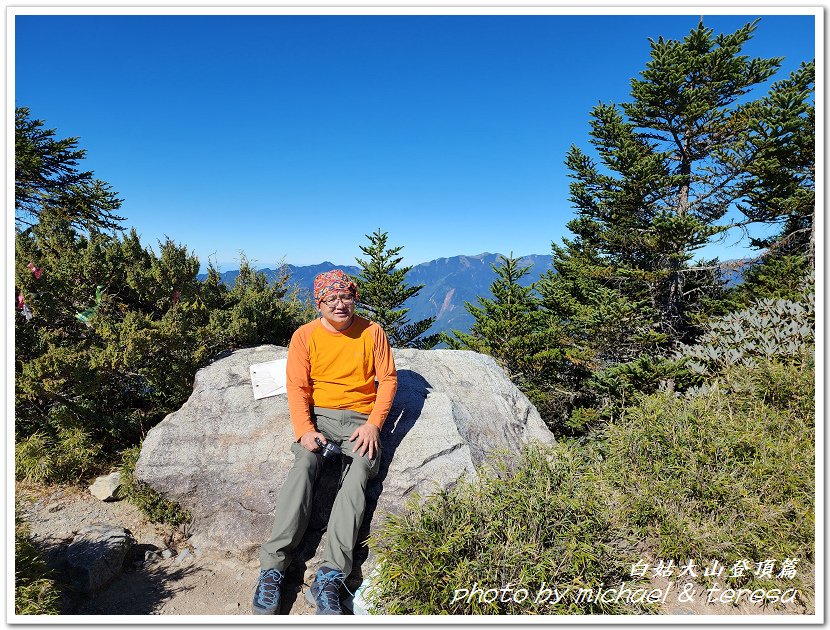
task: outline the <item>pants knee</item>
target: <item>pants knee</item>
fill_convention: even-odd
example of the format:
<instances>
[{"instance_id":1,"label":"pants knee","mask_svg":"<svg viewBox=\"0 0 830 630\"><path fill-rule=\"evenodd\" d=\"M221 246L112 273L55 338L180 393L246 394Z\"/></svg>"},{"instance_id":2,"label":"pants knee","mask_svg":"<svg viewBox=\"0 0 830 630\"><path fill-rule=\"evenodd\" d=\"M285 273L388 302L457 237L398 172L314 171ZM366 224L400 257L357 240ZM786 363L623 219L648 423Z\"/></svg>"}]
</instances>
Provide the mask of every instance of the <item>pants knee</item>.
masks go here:
<instances>
[{"instance_id":1,"label":"pants knee","mask_svg":"<svg viewBox=\"0 0 830 630\"><path fill-rule=\"evenodd\" d=\"M298 443L293 443L291 449L295 456L294 467L307 472L316 476L320 465L319 457L314 453L308 450Z\"/></svg>"},{"instance_id":2,"label":"pants knee","mask_svg":"<svg viewBox=\"0 0 830 630\"><path fill-rule=\"evenodd\" d=\"M368 480L373 478L377 475L379 466L379 453L372 461L365 457L355 456L346 461L349 469L346 477L353 476L357 479L364 480Z\"/></svg>"}]
</instances>

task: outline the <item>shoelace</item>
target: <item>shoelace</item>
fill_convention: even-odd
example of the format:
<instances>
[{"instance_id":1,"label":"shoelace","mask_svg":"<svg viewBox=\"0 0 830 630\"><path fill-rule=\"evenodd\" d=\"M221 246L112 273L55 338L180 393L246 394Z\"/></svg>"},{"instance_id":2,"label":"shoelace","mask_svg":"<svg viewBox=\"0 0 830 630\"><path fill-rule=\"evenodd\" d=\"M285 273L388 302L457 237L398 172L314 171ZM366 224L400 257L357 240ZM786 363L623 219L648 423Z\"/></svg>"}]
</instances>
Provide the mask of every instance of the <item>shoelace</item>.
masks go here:
<instances>
[{"instance_id":1,"label":"shoelace","mask_svg":"<svg viewBox=\"0 0 830 630\"><path fill-rule=\"evenodd\" d=\"M323 604L333 610L341 611L338 589L341 584L351 595L351 591L345 585L345 577L342 572L334 570L321 575L318 579L320 586L319 596L323 599ZM325 589L332 584L335 588L334 592Z\"/></svg>"},{"instance_id":2,"label":"shoelace","mask_svg":"<svg viewBox=\"0 0 830 630\"><path fill-rule=\"evenodd\" d=\"M282 574L276 569L268 569L263 572L260 577L259 586L257 597L258 601L265 606L271 606L275 604L278 597L282 580ZM269 581L270 577L274 581Z\"/></svg>"}]
</instances>

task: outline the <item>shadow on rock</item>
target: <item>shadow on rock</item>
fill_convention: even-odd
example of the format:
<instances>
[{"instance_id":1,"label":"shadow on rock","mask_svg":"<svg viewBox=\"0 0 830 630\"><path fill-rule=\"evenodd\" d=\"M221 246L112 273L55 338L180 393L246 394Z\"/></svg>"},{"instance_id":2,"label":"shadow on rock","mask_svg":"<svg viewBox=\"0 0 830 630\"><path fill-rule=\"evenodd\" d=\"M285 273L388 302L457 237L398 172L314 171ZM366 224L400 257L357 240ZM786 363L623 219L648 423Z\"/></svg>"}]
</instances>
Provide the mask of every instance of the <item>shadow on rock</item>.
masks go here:
<instances>
[{"instance_id":1,"label":"shadow on rock","mask_svg":"<svg viewBox=\"0 0 830 630\"><path fill-rule=\"evenodd\" d=\"M354 566L351 578L346 584L353 591L359 586L364 577L362 569L369 556L369 550L366 543L379 499L383 490L383 484L398 447L421 415L425 402L432 387L424 377L411 370L398 370L398 387L395 399L387 421L383 426L381 438L383 449L378 476L372 481L367 489L367 504L354 555Z\"/></svg>"}]
</instances>

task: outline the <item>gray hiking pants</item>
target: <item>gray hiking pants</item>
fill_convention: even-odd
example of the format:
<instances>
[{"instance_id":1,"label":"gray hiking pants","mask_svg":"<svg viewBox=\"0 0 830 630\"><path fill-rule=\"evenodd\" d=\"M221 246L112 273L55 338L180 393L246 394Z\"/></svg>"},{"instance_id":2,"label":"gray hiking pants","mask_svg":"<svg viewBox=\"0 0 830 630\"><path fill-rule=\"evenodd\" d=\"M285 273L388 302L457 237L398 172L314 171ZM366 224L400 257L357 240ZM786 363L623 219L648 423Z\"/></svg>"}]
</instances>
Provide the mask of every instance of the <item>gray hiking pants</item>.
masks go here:
<instances>
[{"instance_id":1,"label":"gray hiking pants","mask_svg":"<svg viewBox=\"0 0 830 630\"><path fill-rule=\"evenodd\" d=\"M353 432L368 420L367 415L348 410L335 410L313 407L312 418L317 428L327 439L343 447L344 470L327 526L327 542L322 565L339 569L347 576L351 573L353 553L364 514L366 501L365 492L368 481L377 475L380 461L380 449L372 459L352 453L353 443L348 441ZM293 552L304 535L309 521L314 485L323 462L321 456L304 448L298 441L290 445L296 459L284 482L277 500L271 538L262 545L260 556L261 569L275 568L284 572L291 562Z\"/></svg>"}]
</instances>

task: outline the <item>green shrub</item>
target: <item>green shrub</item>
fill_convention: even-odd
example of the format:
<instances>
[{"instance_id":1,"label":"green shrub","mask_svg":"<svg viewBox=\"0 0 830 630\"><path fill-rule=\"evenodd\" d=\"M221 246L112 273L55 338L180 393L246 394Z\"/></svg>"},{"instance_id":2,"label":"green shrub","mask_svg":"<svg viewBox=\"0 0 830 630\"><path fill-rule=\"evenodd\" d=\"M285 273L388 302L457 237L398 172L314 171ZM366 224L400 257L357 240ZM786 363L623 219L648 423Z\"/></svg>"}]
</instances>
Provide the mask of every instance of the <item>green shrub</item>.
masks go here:
<instances>
[{"instance_id":1,"label":"green shrub","mask_svg":"<svg viewBox=\"0 0 830 630\"><path fill-rule=\"evenodd\" d=\"M100 465L98 458L101 452L101 445L94 443L89 434L79 427L58 428L56 436L49 436L43 431L38 431L27 437L17 436L15 448L15 475L17 479L39 483L50 482L77 482Z\"/></svg>"},{"instance_id":2,"label":"green shrub","mask_svg":"<svg viewBox=\"0 0 830 630\"><path fill-rule=\"evenodd\" d=\"M807 247L798 254L787 254L776 248L770 248L762 257L743 272L742 282L734 290L730 301L739 308L748 306L760 297L788 300L798 302L802 301L806 292L814 291L815 284L813 256L807 253Z\"/></svg>"},{"instance_id":3,"label":"green shrub","mask_svg":"<svg viewBox=\"0 0 830 630\"><path fill-rule=\"evenodd\" d=\"M288 293L285 275L269 284L264 273L254 271L243 257L237 281L231 288L221 283L216 269L205 282L198 280L199 262L185 247L168 239L160 244L158 253L142 244L135 230L119 234L77 231L60 208L46 208L31 228L15 233L15 294L24 297L28 316L18 309L15 316L15 429L20 443L36 435L19 470L30 478L57 481L90 473L89 462L99 462L102 468L114 464L120 451L138 443L150 428L181 406L191 393L196 372L223 351L266 343L287 344L294 330L309 319L307 306ZM62 454L63 462L46 461L33 454L35 444L45 442ZM84 455L87 442L101 446L98 454Z\"/></svg>"},{"instance_id":4,"label":"green shrub","mask_svg":"<svg viewBox=\"0 0 830 630\"><path fill-rule=\"evenodd\" d=\"M393 515L371 536L370 545L378 558L378 572L369 598L376 612L388 614L579 614L653 612L624 602L607 604L573 600L578 588L615 588L624 582L632 589L631 566L640 560L674 561L676 567L693 560L704 583L703 569L717 559L727 571L715 580L734 588L799 588L802 595L812 590L810 572L815 560L815 486L814 366L811 351L783 360L759 358L751 365L729 365L704 389L682 394L665 390L643 397L591 438L527 449L513 468L502 463L481 472L478 481L462 480L452 489L408 506L401 515ZM756 577L754 563L775 559L777 572L788 557L797 560L795 579ZM457 589L472 590L475 584L481 591L526 588L532 597L520 603L507 596L488 602L487 596L458 594ZM532 601L543 583L573 590L558 604ZM732 565L746 559L752 564L743 576L730 577Z\"/></svg>"},{"instance_id":5,"label":"green shrub","mask_svg":"<svg viewBox=\"0 0 830 630\"><path fill-rule=\"evenodd\" d=\"M811 353L792 363L758 358L753 365L731 365L705 389L679 395L664 392L651 395L627 411L624 418L606 427L604 448L608 458L604 466L606 478L617 487L620 497L620 519L631 524L657 557L679 561L692 559L708 565L714 558L728 567L745 558L755 563L768 559L797 558L801 566L814 562L815 431L814 371ZM754 579L754 574L743 577L744 583Z\"/></svg>"},{"instance_id":6,"label":"green shrub","mask_svg":"<svg viewBox=\"0 0 830 630\"><path fill-rule=\"evenodd\" d=\"M618 535L608 491L588 450L578 450L562 444L554 448L530 447L523 452L519 462L509 469L502 461L495 468L482 470L477 481L462 481L452 489L431 497L419 505L416 500L400 515L390 515L384 526L372 535L369 546L378 554L378 576L370 596L376 611L388 614L570 614L639 612L633 605L576 602L578 589L628 583L633 550L626 540ZM480 589L527 588L530 597L519 603L510 592L487 604L488 595L465 597L456 589L474 589L476 584ZM558 603L543 597L536 603L541 588L573 589Z\"/></svg>"},{"instance_id":7,"label":"green shrub","mask_svg":"<svg viewBox=\"0 0 830 630\"><path fill-rule=\"evenodd\" d=\"M15 614L20 615L55 615L60 613L60 592L54 580L50 577L40 551L33 545L30 539L27 524L15 513Z\"/></svg>"},{"instance_id":8,"label":"green shrub","mask_svg":"<svg viewBox=\"0 0 830 630\"><path fill-rule=\"evenodd\" d=\"M188 523L192 520L191 515L174 502L163 497L146 484L135 478L134 473L136 464L140 455L141 445L126 450L122 453L120 497L137 506L148 518L152 522L161 522L176 525Z\"/></svg>"},{"instance_id":9,"label":"green shrub","mask_svg":"<svg viewBox=\"0 0 830 630\"><path fill-rule=\"evenodd\" d=\"M803 303L769 298L758 300L750 308L730 313L707 323L705 332L695 345L680 347L676 358L686 359L686 367L690 372L701 376L712 375L727 366L737 364L753 366L758 358L777 357L799 357L812 347L814 335L814 294L809 294Z\"/></svg>"},{"instance_id":10,"label":"green shrub","mask_svg":"<svg viewBox=\"0 0 830 630\"><path fill-rule=\"evenodd\" d=\"M595 403L595 408L578 408L568 421L570 425L583 431L595 429L619 416L626 405L635 404L639 397L652 393L663 387L666 382L684 379L686 368L679 361L642 355L632 361L616 364L595 373L585 381L585 391Z\"/></svg>"}]
</instances>

